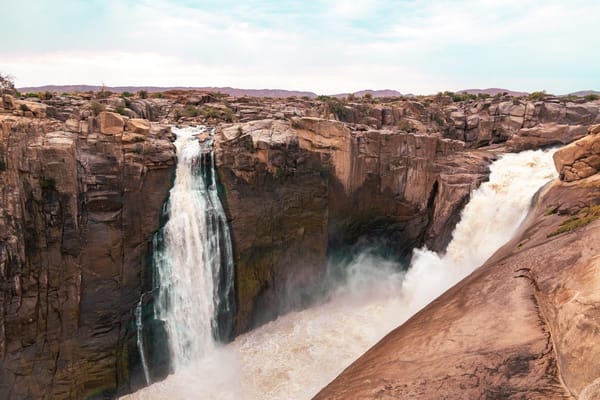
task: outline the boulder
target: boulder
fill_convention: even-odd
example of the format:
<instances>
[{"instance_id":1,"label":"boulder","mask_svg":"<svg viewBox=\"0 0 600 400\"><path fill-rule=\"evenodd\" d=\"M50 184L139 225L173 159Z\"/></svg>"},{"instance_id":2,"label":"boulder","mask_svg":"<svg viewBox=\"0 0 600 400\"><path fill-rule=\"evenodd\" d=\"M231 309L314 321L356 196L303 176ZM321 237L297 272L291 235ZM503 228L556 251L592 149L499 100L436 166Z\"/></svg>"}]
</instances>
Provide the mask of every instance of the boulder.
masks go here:
<instances>
[{"instance_id":1,"label":"boulder","mask_svg":"<svg viewBox=\"0 0 600 400\"><path fill-rule=\"evenodd\" d=\"M574 181L592 176L600 171L600 125L595 125L589 129L590 134L583 138L561 149L554 154L554 160L556 168L560 175L560 179L569 182Z\"/></svg>"},{"instance_id":2,"label":"boulder","mask_svg":"<svg viewBox=\"0 0 600 400\"><path fill-rule=\"evenodd\" d=\"M150 124L148 120L143 119L139 119L135 118L137 119L130 119L127 121L126 130L132 132L139 134L146 135L149 133L150 129Z\"/></svg>"},{"instance_id":3,"label":"boulder","mask_svg":"<svg viewBox=\"0 0 600 400\"><path fill-rule=\"evenodd\" d=\"M103 111L98 114L97 119L99 126L100 133L107 135L117 135L122 133L124 128L125 123L123 117L116 113Z\"/></svg>"},{"instance_id":4,"label":"boulder","mask_svg":"<svg viewBox=\"0 0 600 400\"><path fill-rule=\"evenodd\" d=\"M16 106L14 97L8 94L4 94L2 97L2 107L7 110L12 110L16 109Z\"/></svg>"}]
</instances>

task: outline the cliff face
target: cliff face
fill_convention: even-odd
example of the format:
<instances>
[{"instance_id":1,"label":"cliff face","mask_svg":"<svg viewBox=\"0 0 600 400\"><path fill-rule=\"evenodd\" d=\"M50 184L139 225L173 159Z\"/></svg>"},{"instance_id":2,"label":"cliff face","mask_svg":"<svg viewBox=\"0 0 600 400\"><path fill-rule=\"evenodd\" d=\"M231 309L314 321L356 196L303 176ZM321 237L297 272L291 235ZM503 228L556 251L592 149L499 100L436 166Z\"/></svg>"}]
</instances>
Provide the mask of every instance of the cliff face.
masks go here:
<instances>
[{"instance_id":1,"label":"cliff face","mask_svg":"<svg viewBox=\"0 0 600 400\"><path fill-rule=\"evenodd\" d=\"M352 253L353 248L375 247L390 252L397 257L407 257L412 248L427 243L435 247L443 246L449 238L449 232L470 192L485 178L492 153L465 151L463 143L437 137L378 130L353 131L343 123L315 118L296 118L288 122L265 120L230 126L220 130L217 139L217 165L219 170L235 248L239 311L235 332L242 332L291 308L304 305L319 287L324 277L328 256Z\"/></svg>"},{"instance_id":2,"label":"cliff face","mask_svg":"<svg viewBox=\"0 0 600 400\"><path fill-rule=\"evenodd\" d=\"M0 276L2 284L0 308L0 397L10 399L33 398L78 398L112 392L128 380L129 363L136 360L135 347L131 346L134 325L132 312L144 288L148 289L150 277L145 275L150 239L158 227L162 207L171 185L175 156L168 128L150 124L145 120L125 119L117 114L104 112L95 117L79 116L78 107L65 122L45 118L46 107L40 103L38 112L27 111L5 95L4 108L0 113Z\"/></svg>"},{"instance_id":3,"label":"cliff face","mask_svg":"<svg viewBox=\"0 0 600 400\"><path fill-rule=\"evenodd\" d=\"M598 337L600 270L600 176L597 172L565 182L556 180L539 194L528 219L518 235L475 272L384 338L317 395L315 399L452 398L510 398L553 399L570 398L593 399L600 390L600 363L596 356L600 350ZM555 162L564 180L564 165L571 166L583 159L588 160L598 154L599 135L596 127L590 130L590 135L556 153Z\"/></svg>"}]
</instances>

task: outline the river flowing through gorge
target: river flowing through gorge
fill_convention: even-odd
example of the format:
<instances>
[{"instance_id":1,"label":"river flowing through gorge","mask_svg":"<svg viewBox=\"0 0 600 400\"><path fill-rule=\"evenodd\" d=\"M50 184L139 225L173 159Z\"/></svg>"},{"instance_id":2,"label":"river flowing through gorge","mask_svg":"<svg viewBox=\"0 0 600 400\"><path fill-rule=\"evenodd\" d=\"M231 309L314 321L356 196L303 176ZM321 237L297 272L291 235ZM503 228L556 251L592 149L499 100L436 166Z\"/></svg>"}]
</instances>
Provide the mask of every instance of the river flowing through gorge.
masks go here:
<instances>
[{"instance_id":1,"label":"river flowing through gorge","mask_svg":"<svg viewBox=\"0 0 600 400\"><path fill-rule=\"evenodd\" d=\"M215 345L215 322L221 309L230 312L232 305L228 303L232 276L231 245L223 211L214 186L214 161L199 161L199 156L210 152L196 137L204 128L174 129L179 160L176 181L169 200L169 221L163 229L162 250L155 255L161 288L156 315L166 323L175 374L123 398L128 399L309 399L353 361L389 332L480 265L513 236L526 215L535 192L556 175L552 160L552 151L531 151L504 155L491 165L490 179L472 193L445 253L440 255L423 248L415 250L410 267L404 271L396 264L364 252L345 267L347 274L344 283L332 288L327 301L308 309L289 313L236 339L228 345ZM194 173L200 165L209 166L208 179L206 171Z\"/></svg>"}]
</instances>

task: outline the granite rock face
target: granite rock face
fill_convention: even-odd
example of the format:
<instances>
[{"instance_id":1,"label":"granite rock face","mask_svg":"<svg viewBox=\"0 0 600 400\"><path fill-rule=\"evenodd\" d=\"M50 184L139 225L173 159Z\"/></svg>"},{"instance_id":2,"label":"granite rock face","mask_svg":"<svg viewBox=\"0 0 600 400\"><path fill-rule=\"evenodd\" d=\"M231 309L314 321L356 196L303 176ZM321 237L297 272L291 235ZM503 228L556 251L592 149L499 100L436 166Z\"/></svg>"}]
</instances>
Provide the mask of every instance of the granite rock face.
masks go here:
<instances>
[{"instance_id":1,"label":"granite rock face","mask_svg":"<svg viewBox=\"0 0 600 400\"><path fill-rule=\"evenodd\" d=\"M433 399L494 398L563 399L577 398L589 400L597 397L600 372L599 350L600 288L600 175L596 174L573 182L555 181L538 194L534 207L521 231L481 267L388 335L355 362L317 395L314 399L371 399L406 398Z\"/></svg>"},{"instance_id":2,"label":"granite rock face","mask_svg":"<svg viewBox=\"0 0 600 400\"><path fill-rule=\"evenodd\" d=\"M35 118L43 114L21 110L23 117L8 113L0 114L0 279L2 287L0 306L0 397L8 399L71 399L89 396L110 396L121 385L128 385L130 364L135 362L135 347L129 349L133 335L133 310L142 292L149 284L147 260L152 235L158 228L162 206L167 197L174 171L175 154L169 128L145 123L141 132L137 123L124 124L124 117L105 111L96 118L59 120ZM130 134L141 135L135 142L123 140Z\"/></svg>"},{"instance_id":3,"label":"granite rock face","mask_svg":"<svg viewBox=\"0 0 600 400\"><path fill-rule=\"evenodd\" d=\"M438 137L379 130L353 131L341 122L305 117L289 121L262 120L221 128L217 136L217 162L234 242L239 310L235 332L242 332L292 308L304 305L317 290L325 272L328 257L370 247L384 248L398 258L406 258L414 247L427 243L434 248L441 248L448 242L450 231L470 193L486 176L488 163L494 158L494 154L478 151L465 151L463 143Z\"/></svg>"}]
</instances>

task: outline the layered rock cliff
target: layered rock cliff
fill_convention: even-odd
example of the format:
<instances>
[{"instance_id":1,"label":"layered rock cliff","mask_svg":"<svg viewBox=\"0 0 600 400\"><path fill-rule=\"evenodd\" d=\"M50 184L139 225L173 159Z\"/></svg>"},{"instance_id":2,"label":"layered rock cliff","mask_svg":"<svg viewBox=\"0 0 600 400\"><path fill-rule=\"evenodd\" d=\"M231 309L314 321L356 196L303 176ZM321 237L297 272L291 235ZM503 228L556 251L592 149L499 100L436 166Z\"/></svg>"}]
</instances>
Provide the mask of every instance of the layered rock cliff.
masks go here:
<instances>
[{"instance_id":1,"label":"layered rock cliff","mask_svg":"<svg viewBox=\"0 0 600 400\"><path fill-rule=\"evenodd\" d=\"M133 310L143 290L150 286L147 263L152 235L158 228L162 207L171 185L175 156L168 128L106 112L94 117L76 107L65 122L44 118L47 107L40 103L27 104L4 95L4 108L0 114L0 276L2 284L0 308L0 397L7 399L78 398L113 393L117 387L128 381L129 362L137 357L133 335Z\"/></svg>"},{"instance_id":2,"label":"layered rock cliff","mask_svg":"<svg viewBox=\"0 0 600 400\"><path fill-rule=\"evenodd\" d=\"M487 175L487 166L497 153L569 142L584 134L586 126L598 120L598 102L579 103L552 99L537 102L502 98L453 103L444 96L418 99L357 100L265 99L238 98L178 91L147 99L119 97L104 93L23 98L4 95L0 106L0 280L2 287L0 309L0 398L73 398L110 396L142 385L134 331L135 304L151 302L151 239L161 222L161 211L171 186L175 162L169 125L206 123L217 127L217 159L221 194L230 220L236 264L237 314L233 335L244 331L290 309L306 305L320 292L327 260L370 246L402 260L413 247L425 244L434 249L444 248L469 194ZM584 156L564 163L564 176L583 176L597 165L595 157Z\"/></svg>"},{"instance_id":3,"label":"layered rock cliff","mask_svg":"<svg viewBox=\"0 0 600 400\"><path fill-rule=\"evenodd\" d=\"M263 120L221 128L218 138L217 164L224 189L225 204L231 218L230 224L235 248L237 294L239 305L236 327L237 332L242 332L291 308L306 305L323 281L328 259L339 254L351 255L354 249L374 248L396 258L405 259L413 248L427 243L435 247L444 246L449 238L449 232L470 192L486 177L487 167L493 154L477 151L465 151L463 143L429 135L417 135L386 130L352 130L345 124L335 121L304 117L289 121Z\"/></svg>"},{"instance_id":4,"label":"layered rock cliff","mask_svg":"<svg viewBox=\"0 0 600 400\"><path fill-rule=\"evenodd\" d=\"M596 165L593 175L590 169L599 152L600 138L599 127L592 127L589 135L557 152L555 162L563 180L553 182L538 194L533 209L519 234L501 249L478 270L437 299L404 324L389 334L318 394L314 399L371 399L406 398L434 399L491 398L564 399L570 398L593 399L600 393L599 330L600 278L600 176Z\"/></svg>"}]
</instances>

